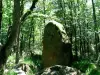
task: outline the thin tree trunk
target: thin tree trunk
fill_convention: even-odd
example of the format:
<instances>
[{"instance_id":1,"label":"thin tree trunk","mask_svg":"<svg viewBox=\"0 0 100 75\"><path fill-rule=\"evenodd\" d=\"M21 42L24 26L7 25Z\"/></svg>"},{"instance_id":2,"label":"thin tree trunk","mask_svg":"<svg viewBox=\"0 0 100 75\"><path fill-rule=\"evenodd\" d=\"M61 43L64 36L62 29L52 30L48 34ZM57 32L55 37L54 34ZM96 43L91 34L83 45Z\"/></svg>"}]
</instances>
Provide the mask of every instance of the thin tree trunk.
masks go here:
<instances>
[{"instance_id":1,"label":"thin tree trunk","mask_svg":"<svg viewBox=\"0 0 100 75\"><path fill-rule=\"evenodd\" d=\"M46 0L43 0L43 14L45 15L46 14L45 5ZM45 23L46 25L45 20L45 16L43 22L44 23L43 30L45 27ZM43 34L44 32L41 33ZM33 29L34 31L34 28ZM43 36L43 35L42 35L42 36Z\"/></svg>"},{"instance_id":2,"label":"thin tree trunk","mask_svg":"<svg viewBox=\"0 0 100 75\"><path fill-rule=\"evenodd\" d=\"M96 23L96 18L95 7L94 0L92 0L92 2L93 14L94 26L95 35L95 39L96 51L96 56L97 54L96 58L98 58L98 53L97 44L98 40L97 42L97 37L98 33L97 35L98 30L97 21Z\"/></svg>"},{"instance_id":3,"label":"thin tree trunk","mask_svg":"<svg viewBox=\"0 0 100 75\"><path fill-rule=\"evenodd\" d=\"M64 25L66 28L66 15L65 12L66 14L65 7L65 2L66 1L62 0L62 9L63 13Z\"/></svg>"},{"instance_id":4,"label":"thin tree trunk","mask_svg":"<svg viewBox=\"0 0 100 75\"><path fill-rule=\"evenodd\" d=\"M70 34L70 38L71 44L73 44L73 40L72 42L73 36L72 38L73 32L72 34L73 30L72 28L73 26L73 12L71 11L73 11L71 6L73 6L73 4L71 0L69 7L70 11L70 17L71 15L70 20L70 29L71 27L70 31L71 30Z\"/></svg>"},{"instance_id":5,"label":"thin tree trunk","mask_svg":"<svg viewBox=\"0 0 100 75\"><path fill-rule=\"evenodd\" d=\"M21 0L21 5L20 3L21 11L20 9L21 17L23 15L24 7L24 0Z\"/></svg>"},{"instance_id":6,"label":"thin tree trunk","mask_svg":"<svg viewBox=\"0 0 100 75\"><path fill-rule=\"evenodd\" d=\"M18 33L16 41L16 58L15 63L18 64L19 62L20 56L19 51L20 53L20 30L19 28Z\"/></svg>"},{"instance_id":7,"label":"thin tree trunk","mask_svg":"<svg viewBox=\"0 0 100 75\"><path fill-rule=\"evenodd\" d=\"M22 34L20 44L20 55L21 57L23 53L22 53L24 49L24 43L25 45L24 40L23 32Z\"/></svg>"},{"instance_id":8,"label":"thin tree trunk","mask_svg":"<svg viewBox=\"0 0 100 75\"><path fill-rule=\"evenodd\" d=\"M2 16L2 0L0 0L0 35L1 33L1 28Z\"/></svg>"},{"instance_id":9,"label":"thin tree trunk","mask_svg":"<svg viewBox=\"0 0 100 75\"><path fill-rule=\"evenodd\" d=\"M23 32L21 38L20 42L20 46L19 53L21 57L22 55L22 51L24 50L23 47L24 49L23 44L24 44L23 41L24 43L23 39L24 35L23 37ZM21 0L21 5L20 3L21 11L20 9L21 17L23 15L24 7L24 0ZM20 26L20 30L19 33L21 33L22 29Z\"/></svg>"},{"instance_id":10,"label":"thin tree trunk","mask_svg":"<svg viewBox=\"0 0 100 75\"><path fill-rule=\"evenodd\" d=\"M2 42L1 36L1 32L2 20L2 0L0 0L0 42Z\"/></svg>"},{"instance_id":11,"label":"thin tree trunk","mask_svg":"<svg viewBox=\"0 0 100 75\"><path fill-rule=\"evenodd\" d=\"M74 43L75 49L75 54L76 60L78 58L78 54L77 45L77 24L76 26L77 23L74 24L74 28L75 40L75 45ZM73 8L75 17L78 17L77 16L77 8L75 8L77 7ZM74 21L75 22L77 22L77 18L75 18ZM74 4L73 2L74 6L76 6L75 2L73 0Z\"/></svg>"},{"instance_id":12,"label":"thin tree trunk","mask_svg":"<svg viewBox=\"0 0 100 75\"><path fill-rule=\"evenodd\" d=\"M32 28L29 28L29 46L28 44L29 48L29 52L31 49L31 36L30 29Z\"/></svg>"},{"instance_id":13,"label":"thin tree trunk","mask_svg":"<svg viewBox=\"0 0 100 75\"><path fill-rule=\"evenodd\" d=\"M46 14L45 7L45 0L43 0L43 12L44 10L43 14L45 15ZM44 18L44 26L45 24L45 16Z\"/></svg>"},{"instance_id":14,"label":"thin tree trunk","mask_svg":"<svg viewBox=\"0 0 100 75\"><path fill-rule=\"evenodd\" d=\"M33 39L32 38L33 48L34 46L34 41L35 37L34 33L35 27L34 22L31 23L33 23L32 31ZM34 19L32 20L34 21Z\"/></svg>"},{"instance_id":15,"label":"thin tree trunk","mask_svg":"<svg viewBox=\"0 0 100 75\"><path fill-rule=\"evenodd\" d=\"M18 64L19 63L20 55L20 31L21 25L20 28L19 28L17 37L16 42L16 58L15 63ZM20 11L20 18L23 14L24 6L23 1L24 0L21 0Z\"/></svg>"},{"instance_id":16,"label":"thin tree trunk","mask_svg":"<svg viewBox=\"0 0 100 75\"><path fill-rule=\"evenodd\" d=\"M73 44L73 31L72 26L73 28L73 8L72 10L73 4L71 0L69 4L70 14L70 33L69 31L70 34L69 35L71 43L72 44ZM72 45L71 47L71 49L72 49ZM72 51L72 50L71 50L71 51Z\"/></svg>"},{"instance_id":17,"label":"thin tree trunk","mask_svg":"<svg viewBox=\"0 0 100 75\"><path fill-rule=\"evenodd\" d=\"M81 38L82 34L81 33L82 29L80 23L80 16L78 16L77 22L79 27L79 39L80 37L79 42L79 46L80 58L82 57L82 36ZM78 11L80 11L80 0L77 0L78 7ZM77 14L79 15L81 14Z\"/></svg>"}]
</instances>

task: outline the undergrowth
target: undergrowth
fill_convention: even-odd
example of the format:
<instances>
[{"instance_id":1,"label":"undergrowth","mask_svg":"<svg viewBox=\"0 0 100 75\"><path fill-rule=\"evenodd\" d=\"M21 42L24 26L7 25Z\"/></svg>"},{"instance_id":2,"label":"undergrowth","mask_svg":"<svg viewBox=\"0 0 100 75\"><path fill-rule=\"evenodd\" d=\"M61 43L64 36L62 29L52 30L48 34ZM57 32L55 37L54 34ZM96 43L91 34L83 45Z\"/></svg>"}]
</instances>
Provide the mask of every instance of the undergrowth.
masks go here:
<instances>
[{"instance_id":1,"label":"undergrowth","mask_svg":"<svg viewBox=\"0 0 100 75\"><path fill-rule=\"evenodd\" d=\"M100 75L100 68L97 68L99 67L95 65L97 64L87 61L89 60L79 60L81 61L77 61L73 63L72 67L76 68L87 75Z\"/></svg>"},{"instance_id":2,"label":"undergrowth","mask_svg":"<svg viewBox=\"0 0 100 75\"><path fill-rule=\"evenodd\" d=\"M41 60L39 59L35 59L35 60L30 56L25 56L24 58L20 58L19 64L27 64L25 65L29 66L30 69L28 70L27 75L34 75L38 70L38 69L41 65ZM17 75L17 74L14 70L15 65L16 67L15 60L15 55L11 55L13 56L9 56L7 62L5 69L5 71L4 75Z\"/></svg>"}]
</instances>

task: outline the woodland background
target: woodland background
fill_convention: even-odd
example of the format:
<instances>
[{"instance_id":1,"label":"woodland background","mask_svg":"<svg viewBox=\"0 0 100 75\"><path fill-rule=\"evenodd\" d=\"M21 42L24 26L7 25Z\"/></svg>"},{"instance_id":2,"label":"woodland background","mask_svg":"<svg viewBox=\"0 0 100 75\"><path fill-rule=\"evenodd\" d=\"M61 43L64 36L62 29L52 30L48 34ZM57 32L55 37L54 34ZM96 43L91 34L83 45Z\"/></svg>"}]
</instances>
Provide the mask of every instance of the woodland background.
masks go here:
<instances>
[{"instance_id":1,"label":"woodland background","mask_svg":"<svg viewBox=\"0 0 100 75\"><path fill-rule=\"evenodd\" d=\"M79 69L82 69L83 66L79 66L80 64L84 65L92 63L93 68L93 70L95 65L96 69L96 72L94 73L98 72L98 74L92 74L95 75L100 75L100 68L99 70L100 64L100 19L100 0L0 0L0 40L1 44L0 55L0 75L7 70L7 75L12 75L13 72L12 69L16 64L21 63L29 64L33 65L33 63L36 67L35 66L36 71L33 69L28 73L32 73L36 72L38 67L36 66L39 66L40 67L42 51L43 47L42 43L44 30L46 23L51 20L54 20L64 25L65 28L67 33L70 38L72 46L73 55L75 55L75 57L80 59L81 60L78 65L77 63Z\"/></svg>"}]
</instances>

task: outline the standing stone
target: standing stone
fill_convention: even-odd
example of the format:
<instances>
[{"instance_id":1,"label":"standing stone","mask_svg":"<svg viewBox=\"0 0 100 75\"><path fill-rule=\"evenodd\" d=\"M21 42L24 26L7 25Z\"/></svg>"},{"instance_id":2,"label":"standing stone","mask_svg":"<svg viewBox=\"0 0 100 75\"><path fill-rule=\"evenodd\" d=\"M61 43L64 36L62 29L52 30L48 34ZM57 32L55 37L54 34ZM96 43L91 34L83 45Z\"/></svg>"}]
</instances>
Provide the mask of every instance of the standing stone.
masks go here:
<instances>
[{"instance_id":1,"label":"standing stone","mask_svg":"<svg viewBox=\"0 0 100 75\"><path fill-rule=\"evenodd\" d=\"M45 27L44 31L43 44L43 52L42 57L44 69L46 67L48 67L56 65L70 65L71 63L72 57L71 44L67 35L63 26L64 25L62 25L59 23L55 21L50 21Z\"/></svg>"}]
</instances>

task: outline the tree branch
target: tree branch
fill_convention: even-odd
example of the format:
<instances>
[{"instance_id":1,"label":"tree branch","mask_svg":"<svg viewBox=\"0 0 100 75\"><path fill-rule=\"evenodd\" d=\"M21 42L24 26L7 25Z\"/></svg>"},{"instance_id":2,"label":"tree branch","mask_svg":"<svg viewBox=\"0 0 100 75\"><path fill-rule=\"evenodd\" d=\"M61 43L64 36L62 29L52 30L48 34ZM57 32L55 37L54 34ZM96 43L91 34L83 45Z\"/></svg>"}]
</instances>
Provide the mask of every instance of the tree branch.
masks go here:
<instances>
[{"instance_id":1,"label":"tree branch","mask_svg":"<svg viewBox=\"0 0 100 75\"><path fill-rule=\"evenodd\" d=\"M26 20L24 19L26 19L28 15L30 15L33 10L34 9L36 4L38 1L39 0L33 0L32 4L29 11L28 11L22 16L21 21L22 22Z\"/></svg>"}]
</instances>

